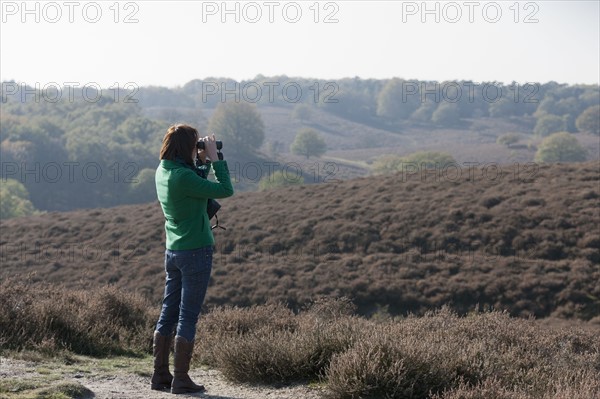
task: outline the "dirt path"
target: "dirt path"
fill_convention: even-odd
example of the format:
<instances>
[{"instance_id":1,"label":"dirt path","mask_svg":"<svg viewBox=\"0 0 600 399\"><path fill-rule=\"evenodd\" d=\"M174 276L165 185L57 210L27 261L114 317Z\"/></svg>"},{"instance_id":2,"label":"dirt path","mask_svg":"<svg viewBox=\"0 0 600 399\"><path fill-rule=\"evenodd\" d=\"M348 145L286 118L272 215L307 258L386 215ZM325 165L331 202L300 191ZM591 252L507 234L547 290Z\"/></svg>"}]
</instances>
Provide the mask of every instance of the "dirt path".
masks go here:
<instances>
[{"instance_id":1,"label":"dirt path","mask_svg":"<svg viewBox=\"0 0 600 399\"><path fill-rule=\"evenodd\" d=\"M301 386L277 389L233 384L224 380L218 371L197 371L190 374L195 382L203 384L207 388L207 392L202 394L177 395L177 397L193 397L209 399L313 399L320 398L315 389ZM174 395L167 392L160 392L149 390L149 378L135 375L117 375L113 377L93 378L82 379L81 383L95 393L95 399L151 399L168 398L173 399Z\"/></svg>"},{"instance_id":2,"label":"dirt path","mask_svg":"<svg viewBox=\"0 0 600 399\"><path fill-rule=\"evenodd\" d=\"M26 382L35 382L36 387L40 389L66 382L81 384L92 392L86 399L154 399L167 398L172 399L176 397L185 398L224 399L316 399L320 398L320 389L303 385L279 388L232 383L224 379L219 371L196 369L190 372L192 379L196 382L204 385L208 389L204 394L183 394L175 396L168 392L152 391L149 387L149 376L144 372L139 372L140 360L125 364L121 362L108 364L100 362L91 365L83 361L73 365L64 366L54 362L17 360L3 357L0 361L0 380L14 381L14 388L7 389L8 393L0 394L0 398L19 398L28 392L20 392L17 387Z\"/></svg>"}]
</instances>

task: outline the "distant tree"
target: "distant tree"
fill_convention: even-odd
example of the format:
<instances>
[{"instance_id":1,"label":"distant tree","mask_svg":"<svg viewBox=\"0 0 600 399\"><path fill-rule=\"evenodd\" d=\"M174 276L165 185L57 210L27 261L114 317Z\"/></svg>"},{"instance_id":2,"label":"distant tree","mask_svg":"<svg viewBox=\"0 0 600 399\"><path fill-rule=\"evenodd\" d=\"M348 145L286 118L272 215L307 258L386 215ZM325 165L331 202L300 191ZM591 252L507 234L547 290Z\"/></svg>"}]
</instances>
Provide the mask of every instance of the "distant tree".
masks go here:
<instances>
[{"instance_id":1,"label":"distant tree","mask_svg":"<svg viewBox=\"0 0 600 399\"><path fill-rule=\"evenodd\" d=\"M303 184L304 182L302 177L298 175L289 173L289 174L279 170L268 176L263 177L259 182L259 189L263 191L275 188Z\"/></svg>"},{"instance_id":2,"label":"distant tree","mask_svg":"<svg viewBox=\"0 0 600 399\"><path fill-rule=\"evenodd\" d=\"M6 179L0 186L0 219L5 219L26 216L34 214L36 210L30 201L28 192L24 185L18 181L13 179Z\"/></svg>"},{"instance_id":3,"label":"distant tree","mask_svg":"<svg viewBox=\"0 0 600 399\"><path fill-rule=\"evenodd\" d=\"M577 97L571 96L573 97L562 98L556 103L556 107L558 111L556 114L562 116L565 123L565 130L572 133L577 131L575 124L576 117L582 112L581 103Z\"/></svg>"},{"instance_id":4,"label":"distant tree","mask_svg":"<svg viewBox=\"0 0 600 399\"><path fill-rule=\"evenodd\" d=\"M558 132L546 137L539 146L534 161L547 163L552 162L576 162L585 161L586 157L586 150L580 145L575 136L567 132Z\"/></svg>"},{"instance_id":5,"label":"distant tree","mask_svg":"<svg viewBox=\"0 0 600 399\"><path fill-rule=\"evenodd\" d=\"M579 104L581 105L581 112L589 107L598 105L600 98L600 90L597 85L591 85L585 89L578 97Z\"/></svg>"},{"instance_id":6,"label":"distant tree","mask_svg":"<svg viewBox=\"0 0 600 399\"><path fill-rule=\"evenodd\" d=\"M518 134L514 133L507 133L498 137L498 138L496 142L499 144L504 145L508 147L513 144L517 143L521 138L522 137Z\"/></svg>"},{"instance_id":7,"label":"distant tree","mask_svg":"<svg viewBox=\"0 0 600 399\"><path fill-rule=\"evenodd\" d=\"M58 124L51 120L41 117L35 117L34 120L36 124L49 138L56 139L60 139L65 132Z\"/></svg>"},{"instance_id":8,"label":"distant tree","mask_svg":"<svg viewBox=\"0 0 600 399\"><path fill-rule=\"evenodd\" d=\"M455 126L459 123L460 119L460 111L458 105L455 103L445 102L441 102L432 115L432 122L437 125L442 126L446 126L450 127Z\"/></svg>"},{"instance_id":9,"label":"distant tree","mask_svg":"<svg viewBox=\"0 0 600 399\"><path fill-rule=\"evenodd\" d=\"M139 171L139 172L130 184L129 193L130 202L135 203L144 203L154 201L157 199L155 181L155 170L150 168L145 168Z\"/></svg>"},{"instance_id":10,"label":"distant tree","mask_svg":"<svg viewBox=\"0 0 600 399\"><path fill-rule=\"evenodd\" d=\"M320 134L313 129L305 128L298 132L294 141L289 148L291 152L297 155L304 155L308 160L310 156L319 157L325 153L327 149L325 141Z\"/></svg>"},{"instance_id":11,"label":"distant tree","mask_svg":"<svg viewBox=\"0 0 600 399\"><path fill-rule=\"evenodd\" d=\"M423 103L420 107L411 114L410 119L415 121L424 122L430 122L434 111L435 111L437 106L435 102L431 101Z\"/></svg>"},{"instance_id":12,"label":"distant tree","mask_svg":"<svg viewBox=\"0 0 600 399\"><path fill-rule=\"evenodd\" d=\"M119 145L120 149L124 145L128 145L132 150L136 144L141 145L139 151L134 151L138 160L142 158L144 153L150 154L154 160L159 154L164 133L168 127L168 124L155 121L147 118L137 117L132 117L124 121L112 134L112 141Z\"/></svg>"},{"instance_id":13,"label":"distant tree","mask_svg":"<svg viewBox=\"0 0 600 399\"><path fill-rule=\"evenodd\" d=\"M583 111L576 119L576 126L579 132L586 132L598 135L600 135L600 105L594 105L596 106L591 106Z\"/></svg>"},{"instance_id":14,"label":"distant tree","mask_svg":"<svg viewBox=\"0 0 600 399\"><path fill-rule=\"evenodd\" d=\"M28 141L24 141L20 140L16 141L11 141L10 139L6 139L0 144L0 148L2 153L2 161L7 162L11 161L14 162L24 162L31 158L31 153L35 151L35 145ZM2 172L4 172L4 168L2 168Z\"/></svg>"},{"instance_id":15,"label":"distant tree","mask_svg":"<svg viewBox=\"0 0 600 399\"><path fill-rule=\"evenodd\" d=\"M564 131L566 127L565 121L562 117L555 115L547 114L539 117L534 128L534 134L543 137L547 136L554 133Z\"/></svg>"},{"instance_id":16,"label":"distant tree","mask_svg":"<svg viewBox=\"0 0 600 399\"><path fill-rule=\"evenodd\" d=\"M557 115L558 111L556 104L556 100L553 95L545 96L539 104L534 114L535 117L540 117L546 115Z\"/></svg>"},{"instance_id":17,"label":"distant tree","mask_svg":"<svg viewBox=\"0 0 600 399\"><path fill-rule=\"evenodd\" d=\"M387 82L377 97L377 115L397 121L406 119L421 106L421 98L418 92L419 82L407 82L398 78L394 78Z\"/></svg>"},{"instance_id":18,"label":"distant tree","mask_svg":"<svg viewBox=\"0 0 600 399\"><path fill-rule=\"evenodd\" d=\"M374 115L373 101L370 95L363 93L359 93L345 88L334 94L330 92L323 91L319 104L324 110L347 119L363 123L368 123Z\"/></svg>"},{"instance_id":19,"label":"distant tree","mask_svg":"<svg viewBox=\"0 0 600 399\"><path fill-rule=\"evenodd\" d=\"M515 115L517 108L517 103L512 99L508 97L503 97L496 101L490 104L488 109L490 116L496 118L501 117L505 117Z\"/></svg>"},{"instance_id":20,"label":"distant tree","mask_svg":"<svg viewBox=\"0 0 600 399\"><path fill-rule=\"evenodd\" d=\"M208 134L214 133L220 140L224 141L224 147L238 154L253 151L259 148L262 144L265 136L264 129L264 123L260 114L255 106L245 102L233 103L221 103L214 112L208 124Z\"/></svg>"},{"instance_id":21,"label":"distant tree","mask_svg":"<svg viewBox=\"0 0 600 399\"><path fill-rule=\"evenodd\" d=\"M311 107L306 104L296 104L292 112L292 118L301 121L307 121L310 119L312 112Z\"/></svg>"}]
</instances>

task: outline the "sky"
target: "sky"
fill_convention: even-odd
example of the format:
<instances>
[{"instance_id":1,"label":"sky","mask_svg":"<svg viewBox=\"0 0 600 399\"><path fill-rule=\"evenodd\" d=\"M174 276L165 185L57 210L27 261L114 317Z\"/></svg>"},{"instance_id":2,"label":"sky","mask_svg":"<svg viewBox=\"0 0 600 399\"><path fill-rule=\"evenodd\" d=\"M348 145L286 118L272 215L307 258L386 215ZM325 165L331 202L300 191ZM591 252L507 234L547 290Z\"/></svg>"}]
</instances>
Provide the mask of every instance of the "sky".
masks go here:
<instances>
[{"instance_id":1,"label":"sky","mask_svg":"<svg viewBox=\"0 0 600 399\"><path fill-rule=\"evenodd\" d=\"M248 1L27 1L4 1L0 2L0 80L13 80L31 85L97 84L103 87L134 85L179 87L194 79L221 77L250 80L260 74L267 76L282 75L333 80L348 77L384 79L394 77L424 80L471 80L475 82L546 82L598 84L600 71L600 1L426 1Z\"/></svg>"}]
</instances>

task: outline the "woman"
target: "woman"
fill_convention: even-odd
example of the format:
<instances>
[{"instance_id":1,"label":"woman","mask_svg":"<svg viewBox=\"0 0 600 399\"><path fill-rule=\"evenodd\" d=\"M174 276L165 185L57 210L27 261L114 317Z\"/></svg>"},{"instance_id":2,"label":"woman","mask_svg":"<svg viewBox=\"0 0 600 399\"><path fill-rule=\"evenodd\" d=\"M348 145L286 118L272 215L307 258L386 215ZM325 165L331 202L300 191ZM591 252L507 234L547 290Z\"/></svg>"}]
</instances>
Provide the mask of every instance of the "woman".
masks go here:
<instances>
[{"instance_id":1,"label":"woman","mask_svg":"<svg viewBox=\"0 0 600 399\"><path fill-rule=\"evenodd\" d=\"M158 390L171 388L171 393L184 393L201 392L205 390L202 385L196 385L190 378L188 373L194 345L196 326L209 281L211 271L214 240L207 212L207 200L233 196L233 190L226 161L218 159L215 136L203 138L205 150L198 151L197 146L199 139L197 130L187 125L176 125L170 127L164 137L160 154L160 163L155 176L157 193L165 218L166 244L165 258L166 282L161 314L154 333L154 371L151 381L151 389ZM203 162L208 157L218 182L212 182L201 177L195 172L195 160L198 155ZM174 378L169 371L169 361L170 339L175 327Z\"/></svg>"}]
</instances>

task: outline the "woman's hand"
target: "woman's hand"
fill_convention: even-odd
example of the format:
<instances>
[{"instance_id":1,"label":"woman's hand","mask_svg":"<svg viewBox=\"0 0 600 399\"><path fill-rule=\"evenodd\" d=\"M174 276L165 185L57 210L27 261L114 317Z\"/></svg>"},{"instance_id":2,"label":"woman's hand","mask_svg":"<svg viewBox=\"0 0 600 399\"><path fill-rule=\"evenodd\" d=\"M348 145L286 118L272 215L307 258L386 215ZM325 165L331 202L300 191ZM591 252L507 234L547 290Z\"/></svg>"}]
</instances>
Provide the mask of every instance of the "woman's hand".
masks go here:
<instances>
[{"instance_id":1,"label":"woman's hand","mask_svg":"<svg viewBox=\"0 0 600 399\"><path fill-rule=\"evenodd\" d=\"M217 150L216 145L216 139L214 133L213 133L211 137L207 136L202 138L201 140L205 142L205 148L204 150L200 150L199 155L200 156L204 156L204 162L206 158L207 155L211 161L215 161L218 160Z\"/></svg>"}]
</instances>

